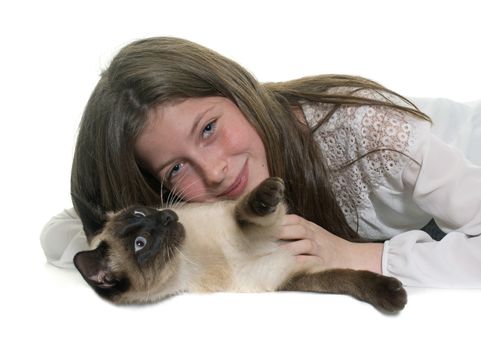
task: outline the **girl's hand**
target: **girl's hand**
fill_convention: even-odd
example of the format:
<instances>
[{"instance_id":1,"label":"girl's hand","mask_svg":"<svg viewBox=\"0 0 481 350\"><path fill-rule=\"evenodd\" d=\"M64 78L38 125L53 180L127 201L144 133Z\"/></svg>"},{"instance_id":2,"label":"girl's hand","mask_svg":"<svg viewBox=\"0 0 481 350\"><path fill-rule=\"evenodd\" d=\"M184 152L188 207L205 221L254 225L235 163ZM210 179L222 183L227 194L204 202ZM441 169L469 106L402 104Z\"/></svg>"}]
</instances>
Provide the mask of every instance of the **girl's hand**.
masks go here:
<instances>
[{"instance_id":1,"label":"girl's hand","mask_svg":"<svg viewBox=\"0 0 481 350\"><path fill-rule=\"evenodd\" d=\"M381 274L381 264L383 248L383 243L354 243L343 239L333 234L319 226L297 215L287 215L284 220L281 227L278 238L284 241L282 247L293 253L296 257L298 263L307 266L315 266L315 269L323 270L337 268L347 268L361 270L367 270Z\"/></svg>"}]
</instances>

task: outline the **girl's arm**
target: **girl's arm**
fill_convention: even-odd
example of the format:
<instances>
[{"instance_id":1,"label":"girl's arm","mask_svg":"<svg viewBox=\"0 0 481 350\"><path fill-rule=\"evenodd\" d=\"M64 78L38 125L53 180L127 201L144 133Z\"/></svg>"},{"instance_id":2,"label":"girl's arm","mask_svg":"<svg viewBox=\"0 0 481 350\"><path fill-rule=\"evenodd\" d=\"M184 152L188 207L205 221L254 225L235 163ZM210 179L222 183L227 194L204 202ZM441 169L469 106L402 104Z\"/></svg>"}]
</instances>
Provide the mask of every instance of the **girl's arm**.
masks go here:
<instances>
[{"instance_id":1,"label":"girl's arm","mask_svg":"<svg viewBox=\"0 0 481 350\"><path fill-rule=\"evenodd\" d=\"M40 239L43 250L48 262L58 267L67 268L73 268L73 256L79 251L88 249L87 241L82 226L80 219L73 208L65 210L51 219L44 227L41 233Z\"/></svg>"},{"instance_id":2,"label":"girl's arm","mask_svg":"<svg viewBox=\"0 0 481 350\"><path fill-rule=\"evenodd\" d=\"M433 135L417 151L415 157L420 165L413 163L405 169L402 177L406 187L412 189L413 201L424 211L432 215L438 225L447 234L441 241L436 241L422 231L415 230L398 235L385 243L383 258L383 274L399 277L406 285L442 287L481 287L481 168L468 162L460 151L444 143Z\"/></svg>"},{"instance_id":3,"label":"girl's arm","mask_svg":"<svg viewBox=\"0 0 481 350\"><path fill-rule=\"evenodd\" d=\"M316 264L326 269L335 268L350 268L368 270L399 278L406 286L481 288L481 168L467 162L458 150L447 145L435 137L430 137L418 150L415 156L418 163L413 162L403 173L406 191L412 191L413 201L424 211L432 216L443 231L448 233L442 240L436 241L422 230L412 230L399 234L384 243L353 243L343 240L311 222L294 215L288 216L278 237L287 241L284 247L297 255L299 263Z\"/></svg>"}]
</instances>

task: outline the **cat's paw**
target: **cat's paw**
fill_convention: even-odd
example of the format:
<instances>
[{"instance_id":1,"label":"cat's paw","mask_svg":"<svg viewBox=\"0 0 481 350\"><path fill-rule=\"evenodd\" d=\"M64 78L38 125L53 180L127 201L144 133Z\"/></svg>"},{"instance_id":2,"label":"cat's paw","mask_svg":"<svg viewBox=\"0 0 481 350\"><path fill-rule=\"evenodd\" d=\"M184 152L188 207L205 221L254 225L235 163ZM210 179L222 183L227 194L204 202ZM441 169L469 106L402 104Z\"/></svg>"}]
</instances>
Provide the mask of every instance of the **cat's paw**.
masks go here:
<instances>
[{"instance_id":1,"label":"cat's paw","mask_svg":"<svg viewBox=\"0 0 481 350\"><path fill-rule=\"evenodd\" d=\"M385 276L379 276L375 284L375 289L374 294L375 298L372 304L383 311L391 313L397 312L403 309L407 303L407 294L400 281L394 278Z\"/></svg>"},{"instance_id":2,"label":"cat's paw","mask_svg":"<svg viewBox=\"0 0 481 350\"><path fill-rule=\"evenodd\" d=\"M271 213L275 211L279 203L283 200L284 196L284 191L285 187L282 179L277 177L270 177L263 181L254 191L251 196L249 201L249 205L251 209L255 214L260 216L264 216Z\"/></svg>"}]
</instances>

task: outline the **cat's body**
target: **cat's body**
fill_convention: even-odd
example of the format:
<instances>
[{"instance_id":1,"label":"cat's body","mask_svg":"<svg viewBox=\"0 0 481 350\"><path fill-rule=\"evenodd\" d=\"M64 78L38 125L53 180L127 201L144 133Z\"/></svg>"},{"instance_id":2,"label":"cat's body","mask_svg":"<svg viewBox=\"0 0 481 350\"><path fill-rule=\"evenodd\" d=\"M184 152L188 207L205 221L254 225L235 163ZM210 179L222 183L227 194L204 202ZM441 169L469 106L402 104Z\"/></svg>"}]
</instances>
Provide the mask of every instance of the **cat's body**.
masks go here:
<instances>
[{"instance_id":1,"label":"cat's body","mask_svg":"<svg viewBox=\"0 0 481 350\"><path fill-rule=\"evenodd\" d=\"M294 268L294 258L285 250L279 248L274 235L279 220L274 220L266 226L246 225L242 229L234 219L235 206L233 202L225 203L219 202L208 206L190 206L176 210L183 225L188 233L182 250L181 261L182 268L188 276L189 283L183 286L186 290L198 292L223 290L245 292L274 291L290 275ZM273 214L273 219L282 215L283 208L279 208L279 212ZM203 216L198 218L197 211ZM212 222L217 222L213 228ZM203 227L210 227L206 231Z\"/></svg>"},{"instance_id":2,"label":"cat's body","mask_svg":"<svg viewBox=\"0 0 481 350\"><path fill-rule=\"evenodd\" d=\"M85 222L86 213L81 214L93 251L78 253L74 260L76 266L90 285L102 296L116 303L142 303L156 301L181 292L216 292L221 291L244 292L258 292L282 290L296 290L341 293L349 294L371 303L382 310L397 311L403 308L406 301L406 294L397 280L365 271L343 270L320 271L318 267L297 264L295 257L288 250L281 248L276 236L286 209L282 202L283 184L280 179L270 178L249 194L238 201L226 201L209 204L187 204L175 209L163 210L141 207L131 207L110 216L100 233L95 234L91 224Z\"/></svg>"}]
</instances>

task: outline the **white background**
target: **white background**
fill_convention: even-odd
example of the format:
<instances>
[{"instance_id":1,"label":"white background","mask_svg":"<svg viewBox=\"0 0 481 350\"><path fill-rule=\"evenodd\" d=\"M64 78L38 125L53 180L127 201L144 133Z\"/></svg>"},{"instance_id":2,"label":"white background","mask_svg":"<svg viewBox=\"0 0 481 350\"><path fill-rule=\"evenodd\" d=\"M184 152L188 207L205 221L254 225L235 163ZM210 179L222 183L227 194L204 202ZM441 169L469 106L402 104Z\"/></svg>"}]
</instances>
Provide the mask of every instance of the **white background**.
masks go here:
<instances>
[{"instance_id":1,"label":"white background","mask_svg":"<svg viewBox=\"0 0 481 350\"><path fill-rule=\"evenodd\" d=\"M263 348L452 349L476 348L479 323L471 318L481 314L480 291L410 290L408 309L396 317L383 316L369 306L345 297L322 295L288 295L284 294L184 296L146 307L115 307L98 299L73 271L56 269L46 264L39 243L39 232L50 217L70 206L69 177L77 126L84 106L102 69L117 50L132 40L150 36L179 36L207 46L239 62L262 81L284 80L313 74L336 73L361 75L373 79L406 96L450 98L462 102L481 98L481 38L481 12L474 1L303 1L181 1L16 1L0 3L0 91L1 219L2 225L0 307L0 349L24 349L27 343L50 349L136 347L203 349Z\"/></svg>"}]
</instances>

